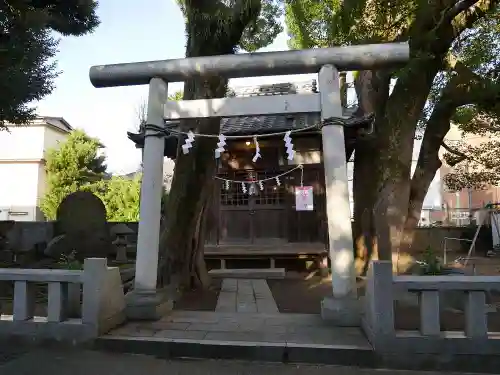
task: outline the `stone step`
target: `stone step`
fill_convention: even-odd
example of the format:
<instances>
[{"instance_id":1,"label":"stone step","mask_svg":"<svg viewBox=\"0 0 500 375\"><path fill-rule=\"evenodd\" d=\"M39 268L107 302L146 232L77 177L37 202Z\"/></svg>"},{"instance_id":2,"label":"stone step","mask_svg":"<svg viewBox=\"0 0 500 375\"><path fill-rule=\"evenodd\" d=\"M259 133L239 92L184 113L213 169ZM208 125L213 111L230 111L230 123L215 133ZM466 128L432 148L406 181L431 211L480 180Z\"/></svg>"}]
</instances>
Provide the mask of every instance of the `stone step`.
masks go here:
<instances>
[{"instance_id":1,"label":"stone step","mask_svg":"<svg viewBox=\"0 0 500 375\"><path fill-rule=\"evenodd\" d=\"M283 342L262 342L215 340L202 340L159 338L151 338L116 336L104 336L94 341L94 349L122 353L149 355L167 359L184 358L224 359L254 361L297 363L332 364L342 366L377 367L377 359L374 352L371 348L357 347L350 345L299 344Z\"/></svg>"},{"instance_id":2,"label":"stone step","mask_svg":"<svg viewBox=\"0 0 500 375\"><path fill-rule=\"evenodd\" d=\"M272 269L214 269L209 271L209 273L212 277L219 278L247 279L283 279L286 273L284 268L276 268Z\"/></svg>"}]
</instances>

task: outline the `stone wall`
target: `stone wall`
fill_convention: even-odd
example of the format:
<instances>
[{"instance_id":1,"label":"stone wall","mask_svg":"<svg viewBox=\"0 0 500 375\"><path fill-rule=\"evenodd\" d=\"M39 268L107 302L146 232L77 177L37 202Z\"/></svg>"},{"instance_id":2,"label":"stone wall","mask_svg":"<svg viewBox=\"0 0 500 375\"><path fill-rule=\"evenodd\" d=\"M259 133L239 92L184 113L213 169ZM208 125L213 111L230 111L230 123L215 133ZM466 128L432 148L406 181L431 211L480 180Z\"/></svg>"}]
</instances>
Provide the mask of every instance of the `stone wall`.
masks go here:
<instances>
[{"instance_id":1,"label":"stone wall","mask_svg":"<svg viewBox=\"0 0 500 375\"><path fill-rule=\"evenodd\" d=\"M29 250L33 248L36 243L48 243L53 238L54 226L54 222L16 222L12 230L8 234L8 240L11 247L16 250L19 251ZM132 230L137 233L138 225L137 221L130 223L124 223L132 229ZM108 224L110 228L117 223L113 222L109 222Z\"/></svg>"},{"instance_id":2,"label":"stone wall","mask_svg":"<svg viewBox=\"0 0 500 375\"><path fill-rule=\"evenodd\" d=\"M17 250L29 250L37 243L44 242L48 243L53 236L53 222L16 222L14 228L9 232L8 236L10 244ZM416 253L423 252L429 245L436 253L442 253L444 242L444 237L460 238L464 230L464 227L436 227L428 228L426 227L416 228L417 233L415 242L413 248ZM458 251L461 245L459 241L449 241L447 247L452 251ZM137 233L138 227L138 222L132 222L130 223L124 223ZM118 223L108 223L110 227Z\"/></svg>"},{"instance_id":3,"label":"stone wall","mask_svg":"<svg viewBox=\"0 0 500 375\"><path fill-rule=\"evenodd\" d=\"M440 255L444 248L444 238L461 238L465 228L463 227L420 227L416 229L416 238L412 248L417 253L422 252L428 247ZM463 246L463 241L448 240L447 243L447 249L451 251L459 251L461 246Z\"/></svg>"}]
</instances>

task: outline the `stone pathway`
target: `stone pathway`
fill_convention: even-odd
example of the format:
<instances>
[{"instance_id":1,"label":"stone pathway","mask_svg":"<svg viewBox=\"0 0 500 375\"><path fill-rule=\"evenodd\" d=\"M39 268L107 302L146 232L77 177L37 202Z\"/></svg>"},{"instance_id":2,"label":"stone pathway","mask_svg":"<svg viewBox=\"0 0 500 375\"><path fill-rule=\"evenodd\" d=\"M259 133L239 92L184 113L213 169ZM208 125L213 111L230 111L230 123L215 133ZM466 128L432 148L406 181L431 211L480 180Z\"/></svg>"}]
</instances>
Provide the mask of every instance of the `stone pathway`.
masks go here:
<instances>
[{"instance_id":1,"label":"stone pathway","mask_svg":"<svg viewBox=\"0 0 500 375\"><path fill-rule=\"evenodd\" d=\"M359 328L333 327L324 322L319 315L303 314L280 314L266 280L260 279L234 279L228 278L223 280L216 311L172 311L159 321L129 323L99 338L96 343L98 349L140 354L161 355L171 358L216 358L258 360L278 362L300 362L368 366L374 363L373 349Z\"/></svg>"},{"instance_id":2,"label":"stone pathway","mask_svg":"<svg viewBox=\"0 0 500 375\"><path fill-rule=\"evenodd\" d=\"M371 346L359 328L339 327L333 327L324 322L319 315L301 314L280 314L227 312L184 311L172 311L169 315L156 322L141 322L129 323L107 335L101 336L102 339L123 339L127 340L136 339L143 341L149 339L156 341L169 340L182 340L238 342L245 342L250 344L263 343L273 343L277 345L319 345L349 347L372 351Z\"/></svg>"},{"instance_id":3,"label":"stone pathway","mask_svg":"<svg viewBox=\"0 0 500 375\"><path fill-rule=\"evenodd\" d=\"M223 280L216 308L216 312L258 313L279 313L279 311L270 289L265 279L234 279L228 278Z\"/></svg>"}]
</instances>

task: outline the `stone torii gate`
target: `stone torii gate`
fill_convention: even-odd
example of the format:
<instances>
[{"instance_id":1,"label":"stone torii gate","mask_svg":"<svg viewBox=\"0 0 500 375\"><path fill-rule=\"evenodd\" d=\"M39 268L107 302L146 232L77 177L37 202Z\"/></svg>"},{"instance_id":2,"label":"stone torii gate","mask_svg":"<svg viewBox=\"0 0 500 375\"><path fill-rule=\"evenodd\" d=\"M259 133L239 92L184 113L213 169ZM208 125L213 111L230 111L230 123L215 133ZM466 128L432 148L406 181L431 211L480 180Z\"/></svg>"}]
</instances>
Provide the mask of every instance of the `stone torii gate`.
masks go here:
<instances>
[{"instance_id":1,"label":"stone torii gate","mask_svg":"<svg viewBox=\"0 0 500 375\"><path fill-rule=\"evenodd\" d=\"M96 66L90 67L90 79L95 88L150 84L147 112L147 124L165 128L165 120L195 118L244 116L312 112L321 112L321 119L342 118L341 96L339 82L339 71L366 70L391 67L406 62L409 58L409 48L406 42L303 50L228 55ZM322 301L322 317L340 326L359 326L359 309L356 288L352 232L343 126L331 124L322 127L323 158L325 174L326 202L330 257L332 266L332 296ZM157 320L169 305L161 292L156 290L160 227L164 139L154 136L155 131L147 128L144 146L142 183L134 292L127 296L127 314L131 319ZM232 78L312 73L318 73L319 93L273 96L193 100L176 102L167 100L167 86L169 82L179 82L195 76L218 75Z\"/></svg>"}]
</instances>

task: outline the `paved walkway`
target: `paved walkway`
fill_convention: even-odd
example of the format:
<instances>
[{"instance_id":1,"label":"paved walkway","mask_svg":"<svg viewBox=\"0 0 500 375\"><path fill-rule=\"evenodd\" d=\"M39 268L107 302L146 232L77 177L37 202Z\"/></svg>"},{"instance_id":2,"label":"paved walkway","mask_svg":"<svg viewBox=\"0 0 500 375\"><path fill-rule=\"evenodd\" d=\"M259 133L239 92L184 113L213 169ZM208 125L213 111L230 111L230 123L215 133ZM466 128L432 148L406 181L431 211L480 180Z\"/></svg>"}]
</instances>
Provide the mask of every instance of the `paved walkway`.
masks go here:
<instances>
[{"instance_id":1,"label":"paved walkway","mask_svg":"<svg viewBox=\"0 0 500 375\"><path fill-rule=\"evenodd\" d=\"M216 312L260 313L279 313L279 311L270 289L265 279L234 279L228 278L223 280L216 308Z\"/></svg>"},{"instance_id":2,"label":"paved walkway","mask_svg":"<svg viewBox=\"0 0 500 375\"><path fill-rule=\"evenodd\" d=\"M21 357L14 359L3 365L0 364L0 374L5 375L90 375L141 375L145 374L152 375L285 375L424 375L439 375L435 372L424 372L364 369L326 365L302 365L214 360L173 361L138 355L102 353L84 350L57 350L35 350Z\"/></svg>"},{"instance_id":3,"label":"paved walkway","mask_svg":"<svg viewBox=\"0 0 500 375\"><path fill-rule=\"evenodd\" d=\"M149 338L157 340L166 339L206 340L233 341L252 343L298 344L348 346L371 351L371 347L359 328L337 327L328 326L318 315L302 314L273 314L257 313L182 311L172 311L169 315L156 322L144 322L130 323L102 337L115 338L138 338L142 340Z\"/></svg>"}]
</instances>

